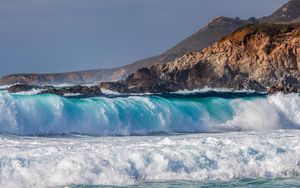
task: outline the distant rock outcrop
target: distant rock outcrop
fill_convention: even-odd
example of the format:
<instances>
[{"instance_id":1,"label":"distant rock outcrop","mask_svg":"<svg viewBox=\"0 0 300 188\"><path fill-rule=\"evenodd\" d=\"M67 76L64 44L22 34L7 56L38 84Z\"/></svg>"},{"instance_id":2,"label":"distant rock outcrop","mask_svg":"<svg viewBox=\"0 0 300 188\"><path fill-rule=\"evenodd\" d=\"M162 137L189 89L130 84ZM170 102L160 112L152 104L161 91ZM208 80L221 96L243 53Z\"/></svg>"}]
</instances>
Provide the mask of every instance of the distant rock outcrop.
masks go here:
<instances>
[{"instance_id":1,"label":"distant rock outcrop","mask_svg":"<svg viewBox=\"0 0 300 188\"><path fill-rule=\"evenodd\" d=\"M155 65L150 68L144 68L140 69L123 81L115 83L108 82L100 84L102 88L108 89L120 92L137 93L142 93L146 92L155 93L159 93L172 92L185 89L190 90L206 87L217 88L231 88L235 90L245 90L266 91L273 92L277 91L294 92L300 92L300 25L296 24L252 24L243 27L234 32L213 45L200 52L191 52L169 63Z\"/></svg>"},{"instance_id":2,"label":"distant rock outcrop","mask_svg":"<svg viewBox=\"0 0 300 188\"><path fill-rule=\"evenodd\" d=\"M97 86L90 86L92 87L84 86L76 85L78 86L72 86L66 87L56 88L52 86L44 86L30 85L22 84L18 84L16 85L11 86L8 88L8 92L12 93L16 93L30 91L34 89L39 90L41 90L36 94L54 94L62 96L69 95L78 95L76 94L87 96L99 96L103 95L100 88Z\"/></svg>"},{"instance_id":3,"label":"distant rock outcrop","mask_svg":"<svg viewBox=\"0 0 300 188\"><path fill-rule=\"evenodd\" d=\"M262 19L262 21L267 22L277 22L275 23L282 22L292 22L299 21L300 15L300 0L289 0L288 2L271 15Z\"/></svg>"}]
</instances>

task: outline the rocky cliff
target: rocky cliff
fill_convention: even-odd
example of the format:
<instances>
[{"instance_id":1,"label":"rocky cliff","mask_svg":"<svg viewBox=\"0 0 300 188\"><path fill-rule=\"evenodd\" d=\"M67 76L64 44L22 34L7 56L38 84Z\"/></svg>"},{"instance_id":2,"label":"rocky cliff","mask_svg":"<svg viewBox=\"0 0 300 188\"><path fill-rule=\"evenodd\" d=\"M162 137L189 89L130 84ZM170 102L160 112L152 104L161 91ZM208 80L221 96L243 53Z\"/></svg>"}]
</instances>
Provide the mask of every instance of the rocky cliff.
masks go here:
<instances>
[{"instance_id":1,"label":"rocky cliff","mask_svg":"<svg viewBox=\"0 0 300 188\"><path fill-rule=\"evenodd\" d=\"M169 63L155 65L150 68L143 68L128 77L125 81L117 82L108 82L100 84L102 88L108 89L120 92L128 92L132 93L139 92L149 92L153 93L162 92L171 92L186 89L191 90L205 87L218 88L231 88L235 90L276 91L300 92L300 24L252 24L243 27L237 30L232 34L228 35L218 42L202 51L189 53Z\"/></svg>"},{"instance_id":2,"label":"rocky cliff","mask_svg":"<svg viewBox=\"0 0 300 188\"><path fill-rule=\"evenodd\" d=\"M189 52L195 51L199 51L211 45L226 35L229 34L238 28L246 24L259 22L270 23L279 23L283 22L296 23L300 23L300 0L291 0L280 8L273 14L270 16L257 20L253 18L246 20L235 19L223 17L219 17L215 19L203 28L165 52L160 55L134 62L134 63L117 68L75 72L69 73L47 74L18 74L6 76L0 79L0 85L7 85L16 83L31 84L54 84L69 83L76 84L91 83L124 79L129 75L138 69L144 67L150 67L155 64L170 62L183 55Z\"/></svg>"}]
</instances>

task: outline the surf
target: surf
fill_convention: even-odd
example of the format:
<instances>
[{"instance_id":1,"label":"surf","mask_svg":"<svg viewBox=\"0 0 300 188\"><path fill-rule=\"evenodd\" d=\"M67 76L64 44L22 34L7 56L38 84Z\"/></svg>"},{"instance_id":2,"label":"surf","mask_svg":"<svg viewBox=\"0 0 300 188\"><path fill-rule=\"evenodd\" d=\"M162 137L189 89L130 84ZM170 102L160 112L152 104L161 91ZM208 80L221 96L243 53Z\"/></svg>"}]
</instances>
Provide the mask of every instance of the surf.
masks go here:
<instances>
[{"instance_id":1,"label":"surf","mask_svg":"<svg viewBox=\"0 0 300 188\"><path fill-rule=\"evenodd\" d=\"M261 130L261 131L283 129L300 129L300 98L298 94L284 94L280 93L272 95L250 94L246 95L214 92L195 95L180 95L176 94L170 95L95 97L91 98L73 97L69 98L49 94L39 95L34 94L30 95L26 94L10 94L5 91L0 91L0 133L20 135L47 135L70 134L77 134L101 136L125 135L151 135L157 133L164 133L168 134L179 133L200 133L238 131Z\"/></svg>"},{"instance_id":2,"label":"surf","mask_svg":"<svg viewBox=\"0 0 300 188\"><path fill-rule=\"evenodd\" d=\"M46 137L0 136L0 187L53 187L57 186L68 187L88 187L94 185L102 186L106 185L123 186L133 185L137 187L144 185L152 185L156 187L172 186L172 182L181 181L182 187L193 185L197 187L201 185L234 185L237 180L241 181L248 179L247 186L259 187L264 184L258 180L262 179L266 181L266 188L272 181L297 178L300 173L299 160L300 134L299 130L279 130L266 132L233 132L210 134L195 134L171 136L103 137L76 136L70 137Z\"/></svg>"}]
</instances>

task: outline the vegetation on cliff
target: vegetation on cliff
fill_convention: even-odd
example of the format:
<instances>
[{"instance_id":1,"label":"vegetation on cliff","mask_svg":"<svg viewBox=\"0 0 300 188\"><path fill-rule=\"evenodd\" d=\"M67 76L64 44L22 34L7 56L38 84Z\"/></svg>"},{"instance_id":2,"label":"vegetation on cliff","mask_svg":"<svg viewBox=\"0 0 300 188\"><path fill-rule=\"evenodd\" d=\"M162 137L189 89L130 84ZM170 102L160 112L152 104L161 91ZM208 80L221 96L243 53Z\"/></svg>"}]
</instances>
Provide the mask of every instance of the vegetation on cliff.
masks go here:
<instances>
[{"instance_id":1,"label":"vegetation on cliff","mask_svg":"<svg viewBox=\"0 0 300 188\"><path fill-rule=\"evenodd\" d=\"M103 69L87 71L82 71L69 73L47 74L25 74L9 75L0 79L0 85L7 85L16 83L33 84L57 84L66 83L79 84L126 79L128 75L135 72L137 69L145 67L148 68L155 64L164 64L174 60L190 52L199 51L212 45L220 39L224 37L221 41L228 41L234 43L245 45L249 45L248 41L250 41L254 38L259 39L260 37L255 35L259 33L266 37L269 41L265 41L266 45L263 45L262 50L266 55L270 55L278 46L277 45L283 42L279 40L285 40L284 36L292 31L294 35L299 36L300 30L295 31L294 29L300 21L300 0L290 0L270 16L259 19L251 18L247 20L241 20L237 18L232 18L220 17L216 18L210 23L191 36L185 39L172 48L157 56L137 61L131 64L116 68L110 69ZM234 31L234 34L228 35ZM235 59L238 61L241 57ZM224 50L222 53L227 54Z\"/></svg>"},{"instance_id":2,"label":"vegetation on cliff","mask_svg":"<svg viewBox=\"0 0 300 188\"><path fill-rule=\"evenodd\" d=\"M184 89L197 89L205 87L218 88L231 88L235 90L276 91L296 92L300 91L300 74L299 69L300 65L300 40L299 36L300 24L259 24L248 25L238 29L218 42L202 51L189 53L167 64L163 64L155 65L150 68L144 68L131 75L124 81L116 83L102 83L103 88L125 92L169 92Z\"/></svg>"}]
</instances>

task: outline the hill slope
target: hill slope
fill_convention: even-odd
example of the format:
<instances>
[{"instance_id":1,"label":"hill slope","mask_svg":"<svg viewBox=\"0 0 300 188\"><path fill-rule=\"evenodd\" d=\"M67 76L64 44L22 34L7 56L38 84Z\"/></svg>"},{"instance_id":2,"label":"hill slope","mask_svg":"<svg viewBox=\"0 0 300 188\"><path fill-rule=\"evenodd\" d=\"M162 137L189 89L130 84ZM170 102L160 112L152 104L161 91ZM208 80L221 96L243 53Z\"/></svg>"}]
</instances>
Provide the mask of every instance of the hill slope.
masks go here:
<instances>
[{"instance_id":1,"label":"hill slope","mask_svg":"<svg viewBox=\"0 0 300 188\"><path fill-rule=\"evenodd\" d=\"M291 22L299 18L300 18L300 1L298 0L290 0L284 5L271 15L262 19L263 21L268 22Z\"/></svg>"},{"instance_id":2,"label":"hill slope","mask_svg":"<svg viewBox=\"0 0 300 188\"><path fill-rule=\"evenodd\" d=\"M151 93L172 92L185 89L189 90L202 88L207 86L213 88L231 88L235 90L245 90L266 91L283 90L289 92L300 92L300 24L252 24L243 27L234 32L213 45L200 52L191 52L181 57L170 63L155 65L150 68L143 68L128 77L125 81L102 83L100 87L120 92L139 93L149 92Z\"/></svg>"},{"instance_id":3,"label":"hill slope","mask_svg":"<svg viewBox=\"0 0 300 188\"><path fill-rule=\"evenodd\" d=\"M215 42L220 39L224 36L232 32L236 29L242 25L249 23L255 22L255 20L242 20L223 17L218 17L211 22L206 26L194 34L184 40L175 46L160 55L153 57L134 62L134 63L120 67L111 69L103 69L87 71L72 72L68 73L44 74L19 74L9 75L4 77L0 79L0 85L7 85L15 83L34 84L50 84L73 83L79 84L86 83L91 83L103 81L107 81L125 79L129 75L134 72L139 68L144 67L149 67L154 64L161 63L166 63L191 51L198 51L203 49L211 45Z\"/></svg>"},{"instance_id":4,"label":"hill slope","mask_svg":"<svg viewBox=\"0 0 300 188\"><path fill-rule=\"evenodd\" d=\"M18 74L6 76L0 79L0 85L7 85L15 83L36 84L50 84L73 83L78 84L117 80L124 79L139 68L146 67L150 67L155 64L162 63L166 63L175 59L189 52L196 51L200 51L216 42L224 36L231 33L238 28L246 24L256 22L258 21L253 19L247 20L242 20L222 17L218 17L206 26L197 32L160 55L134 62L134 63L120 67L109 69L104 69L85 71L67 73L45 74ZM291 0L270 16L260 19L261 22L275 23L282 22L300 22L300 0Z\"/></svg>"}]
</instances>

